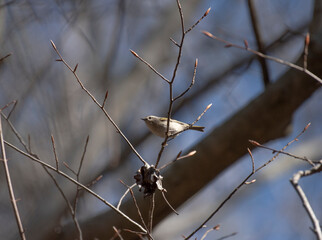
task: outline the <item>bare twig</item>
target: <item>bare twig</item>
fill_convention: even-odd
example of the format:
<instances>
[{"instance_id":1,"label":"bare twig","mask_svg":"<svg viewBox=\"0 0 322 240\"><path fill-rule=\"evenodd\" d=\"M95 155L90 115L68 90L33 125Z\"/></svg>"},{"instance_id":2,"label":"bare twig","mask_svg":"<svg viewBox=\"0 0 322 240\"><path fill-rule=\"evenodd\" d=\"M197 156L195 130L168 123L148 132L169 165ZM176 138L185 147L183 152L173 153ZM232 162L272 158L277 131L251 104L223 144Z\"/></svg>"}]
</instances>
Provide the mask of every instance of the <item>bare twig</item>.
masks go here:
<instances>
[{"instance_id":1,"label":"bare twig","mask_svg":"<svg viewBox=\"0 0 322 240\"><path fill-rule=\"evenodd\" d=\"M90 187L91 187L96 184L96 183L102 179L103 175L100 175L97 177L85 186Z\"/></svg>"},{"instance_id":2,"label":"bare twig","mask_svg":"<svg viewBox=\"0 0 322 240\"><path fill-rule=\"evenodd\" d=\"M207 106L205 109L198 117L191 125L192 126L196 124L201 118L210 108L212 105L212 103L211 103L208 105Z\"/></svg>"},{"instance_id":3,"label":"bare twig","mask_svg":"<svg viewBox=\"0 0 322 240\"><path fill-rule=\"evenodd\" d=\"M176 63L173 72L171 80L167 83L169 83L169 104L167 118L167 128L164 140L161 145L161 148L158 154L157 160L156 161L155 168L157 168L164 150L167 144L167 142L170 136L169 137L169 132L170 122L172 111L174 101L173 94L173 85L181 59L182 54L182 50L185 37L184 19L181 5L179 0L176 0L181 22L181 39L178 47L179 49Z\"/></svg>"},{"instance_id":4,"label":"bare twig","mask_svg":"<svg viewBox=\"0 0 322 240\"><path fill-rule=\"evenodd\" d=\"M102 106L102 108L104 108L108 95L108 89L105 94Z\"/></svg>"},{"instance_id":5,"label":"bare twig","mask_svg":"<svg viewBox=\"0 0 322 240\"><path fill-rule=\"evenodd\" d=\"M146 230L138 223L133 220L124 213L118 209L99 195L87 187L68 175L60 170L57 171L55 167L54 167L23 151L18 148L12 144L6 141L4 141L5 144L16 151L34 161L56 172L68 180L72 182L86 191L101 201L106 205L108 206L118 214L120 215L136 226L146 234Z\"/></svg>"},{"instance_id":6,"label":"bare twig","mask_svg":"<svg viewBox=\"0 0 322 240\"><path fill-rule=\"evenodd\" d=\"M136 186L136 183L132 185L128 188L127 189L123 195L121 197L117 206L117 210L118 208L119 210L122 203L123 200L130 190L131 189L135 186Z\"/></svg>"},{"instance_id":7,"label":"bare twig","mask_svg":"<svg viewBox=\"0 0 322 240\"><path fill-rule=\"evenodd\" d=\"M78 174L65 162L63 162L63 165L69 170L76 176Z\"/></svg>"},{"instance_id":8,"label":"bare twig","mask_svg":"<svg viewBox=\"0 0 322 240\"><path fill-rule=\"evenodd\" d=\"M296 155L286 152L282 150L278 150L265 146L254 141L250 140L251 143L256 146L264 149L270 150L274 153L276 152L292 157L296 159L302 160L309 163L309 164L313 166L316 164L313 164L318 162L314 161L313 161L305 157L300 157Z\"/></svg>"},{"instance_id":9,"label":"bare twig","mask_svg":"<svg viewBox=\"0 0 322 240\"><path fill-rule=\"evenodd\" d=\"M140 216L141 221L143 224L143 225L146 229L148 232L148 229L146 225L140 210L135 197L133 191L131 187L127 185L121 180L120 181L121 183L128 188L131 195L136 208L138 212L139 218Z\"/></svg>"},{"instance_id":10,"label":"bare twig","mask_svg":"<svg viewBox=\"0 0 322 240\"><path fill-rule=\"evenodd\" d=\"M8 120L15 109L17 105L18 101L16 100L12 101L14 102L14 105L9 113L7 117Z\"/></svg>"},{"instance_id":11,"label":"bare twig","mask_svg":"<svg viewBox=\"0 0 322 240\"><path fill-rule=\"evenodd\" d=\"M204 240L209 233L214 230L219 230L219 229L218 225L214 227L207 230L204 234L200 240Z\"/></svg>"},{"instance_id":12,"label":"bare twig","mask_svg":"<svg viewBox=\"0 0 322 240\"><path fill-rule=\"evenodd\" d=\"M8 118L9 117L5 116L2 112L0 112L2 117L6 120L9 126L15 135L18 139L18 140L23 146L26 151L29 152L29 148L30 149L24 141L22 137L15 128L11 122Z\"/></svg>"},{"instance_id":13,"label":"bare twig","mask_svg":"<svg viewBox=\"0 0 322 240\"><path fill-rule=\"evenodd\" d=\"M174 40L175 39L170 38L171 41L179 48L175 65L172 75L170 80L166 78L154 68L148 62L143 59L134 51L130 50L132 54L145 64L154 72L165 81L169 84L169 104L167 118L167 126L164 141L162 142L160 151L159 151L155 165L155 168L157 168L161 159L163 153L168 141L171 136L169 136L169 132L170 122L174 102L185 95L189 91L193 85L195 81L196 71L198 60L195 61L194 70L192 80L189 87L176 97L173 96L173 84L177 74L178 68L180 64L182 56L182 50L184 41L186 34L192 30L196 26L200 23L200 21L208 15L210 8L208 9L200 19L187 30L185 30L183 13L180 1L176 0L180 18L181 30L181 38L179 43Z\"/></svg>"},{"instance_id":14,"label":"bare twig","mask_svg":"<svg viewBox=\"0 0 322 240\"><path fill-rule=\"evenodd\" d=\"M141 212L138 205L132 189L131 187L127 185L121 180L119 181L128 188L132 197L134 204L137 210L137 211L142 223L146 230L147 231L146 234L147 235L149 239L153 239L153 238L150 233L149 229L146 224L144 220Z\"/></svg>"},{"instance_id":15,"label":"bare twig","mask_svg":"<svg viewBox=\"0 0 322 240\"><path fill-rule=\"evenodd\" d=\"M179 46L179 45L174 39L170 37L170 41L176 45L178 48Z\"/></svg>"},{"instance_id":16,"label":"bare twig","mask_svg":"<svg viewBox=\"0 0 322 240\"><path fill-rule=\"evenodd\" d=\"M146 165L147 163L141 156L133 146L123 133L118 126L104 108L89 91L84 85L81 81L76 73L63 58L61 54L59 52L53 41L51 39L50 43L51 42L53 48L59 57L60 58L56 61L61 61L73 74L75 78L80 86L86 93L102 111L107 118L112 124L116 129L117 131L126 142L138 158Z\"/></svg>"},{"instance_id":17,"label":"bare twig","mask_svg":"<svg viewBox=\"0 0 322 240\"><path fill-rule=\"evenodd\" d=\"M252 164L252 170L250 174L234 189L222 203L218 206L216 210L214 210L208 218L195 230L187 237L186 236L185 240L189 239L197 232L214 216L225 204L244 184L249 184L255 182L255 180L248 182L248 179L263 168L265 167L275 159L277 158L277 157L280 153L278 152L268 161L261 166L256 169L255 168L254 159L250 149L247 149L248 152L250 156ZM301 133L297 135L294 139L285 145L282 150L283 151L291 144L295 141L297 141L298 137L306 131L309 126L309 123L302 131Z\"/></svg>"},{"instance_id":18,"label":"bare twig","mask_svg":"<svg viewBox=\"0 0 322 240\"><path fill-rule=\"evenodd\" d=\"M256 11L255 7L254 0L248 0L248 6L251 18L251 21L257 44L258 50L260 52L264 54L266 54L265 49L263 45L263 41L260 32L260 28L258 25L258 20L256 15ZM264 58L260 58L261 57L258 58L261 65L263 77L264 86L266 87L269 85L270 81L268 68L266 62ZM248 47L249 46L245 47L248 48Z\"/></svg>"},{"instance_id":19,"label":"bare twig","mask_svg":"<svg viewBox=\"0 0 322 240\"><path fill-rule=\"evenodd\" d=\"M0 63L13 54L10 53L6 55L5 56L0 58ZM0 6L0 8L1 8L1 7Z\"/></svg>"},{"instance_id":20,"label":"bare twig","mask_svg":"<svg viewBox=\"0 0 322 240\"><path fill-rule=\"evenodd\" d=\"M155 207L155 194L154 192L150 198L150 202L149 215L148 228L150 232L152 232L153 226L153 219Z\"/></svg>"},{"instance_id":21,"label":"bare twig","mask_svg":"<svg viewBox=\"0 0 322 240\"><path fill-rule=\"evenodd\" d=\"M80 162L79 167L77 173L77 178L79 181L79 178L81 170L83 163L87 148L89 140L89 134L86 139L86 140L82 156Z\"/></svg>"},{"instance_id":22,"label":"bare twig","mask_svg":"<svg viewBox=\"0 0 322 240\"><path fill-rule=\"evenodd\" d=\"M321 84L322 84L322 79L317 76L313 73L306 69L290 62L283 60L279 58L267 55L247 47L246 49L244 46L237 45L225 40L215 36L208 32L204 31L203 32L204 34L209 37L218 41L225 43L227 45L224 47L233 47L246 50L260 57L276 62L280 64L288 66L292 68L300 71L303 72L311 77L317 81Z\"/></svg>"},{"instance_id":23,"label":"bare twig","mask_svg":"<svg viewBox=\"0 0 322 240\"><path fill-rule=\"evenodd\" d=\"M257 169L256 168L256 172L260 170L270 163L275 160L280 153L284 152L285 149L293 143L293 142L298 141L298 138L307 130L310 125L310 124L311 123L307 124L305 128L293 139L284 146L280 151L276 150L274 151L278 153L276 155L267 162ZM257 146L261 145L255 141L251 140L250 139L250 143L251 143L256 146Z\"/></svg>"},{"instance_id":24,"label":"bare twig","mask_svg":"<svg viewBox=\"0 0 322 240\"><path fill-rule=\"evenodd\" d=\"M59 168L59 162L56 151L55 143L53 135L51 135L51 138L53 149L55 159L56 167L57 171Z\"/></svg>"},{"instance_id":25,"label":"bare twig","mask_svg":"<svg viewBox=\"0 0 322 240\"><path fill-rule=\"evenodd\" d=\"M300 198L305 209L306 210L313 225L313 230L315 234L317 237L317 239L322 240L322 234L321 227L319 223L319 221L314 212L303 190L299 184L298 183L301 177L309 176L322 171L322 160L321 162L309 170L303 171L302 170L294 174L294 175L290 180L291 183L298 194Z\"/></svg>"},{"instance_id":26,"label":"bare twig","mask_svg":"<svg viewBox=\"0 0 322 240\"><path fill-rule=\"evenodd\" d=\"M53 181L56 187L59 191L63 198L66 204L71 215L76 228L78 233L79 239L80 240L84 239L83 238L82 231L80 227L79 223L74 210L67 197L55 178L45 166L43 166L43 167L46 172L50 177ZM57 166L56 169L58 170Z\"/></svg>"},{"instance_id":27,"label":"bare twig","mask_svg":"<svg viewBox=\"0 0 322 240\"><path fill-rule=\"evenodd\" d=\"M8 115L8 117L5 117L5 114L4 117L5 118L10 119L9 118L11 114L15 108L17 103L17 100L14 100L8 103L3 107L0 109L0 113L3 114L2 111L9 107L9 106L13 104L14 105L12 109L10 111Z\"/></svg>"},{"instance_id":28,"label":"bare twig","mask_svg":"<svg viewBox=\"0 0 322 240\"><path fill-rule=\"evenodd\" d=\"M161 78L168 83L169 83L169 80L165 77L159 72L150 64L138 55L137 53L130 49L130 52L137 58L142 62L145 64L154 72Z\"/></svg>"},{"instance_id":29,"label":"bare twig","mask_svg":"<svg viewBox=\"0 0 322 240\"><path fill-rule=\"evenodd\" d=\"M9 168L7 163L8 159L6 157L6 153L4 143L3 134L1 116L0 119L0 138L1 150L2 156L1 156L4 168L6 179L8 181L6 181L10 197L12 206L13 208L16 221L19 231L21 240L25 240L26 238L24 230L22 223L17 205L17 202L15 197L13 188L11 180Z\"/></svg>"},{"instance_id":30,"label":"bare twig","mask_svg":"<svg viewBox=\"0 0 322 240\"><path fill-rule=\"evenodd\" d=\"M220 205L216 208L204 222L187 237L186 236L185 240L191 239L190 238L204 226L228 201L248 180L255 172L254 162L253 157L250 150L248 149L247 149L250 154L251 159L252 163L252 170L250 174L234 189Z\"/></svg>"},{"instance_id":31,"label":"bare twig","mask_svg":"<svg viewBox=\"0 0 322 240\"><path fill-rule=\"evenodd\" d=\"M167 204L176 215L180 215L179 214L169 202L166 197L164 191L161 191L162 195L164 199Z\"/></svg>"},{"instance_id":32,"label":"bare twig","mask_svg":"<svg viewBox=\"0 0 322 240\"><path fill-rule=\"evenodd\" d=\"M114 225L113 228L114 232L115 231L117 235L120 239L120 240L124 240L119 231Z\"/></svg>"},{"instance_id":33,"label":"bare twig","mask_svg":"<svg viewBox=\"0 0 322 240\"><path fill-rule=\"evenodd\" d=\"M79 183L80 181L80 174L83 164L83 163L85 156L87 148L87 147L89 140L89 136L87 136L83 152L80 162L78 170L76 174L76 179ZM77 207L79 196L79 195L81 188L77 186L74 202L73 206L74 214L75 216L76 214Z\"/></svg>"},{"instance_id":34,"label":"bare twig","mask_svg":"<svg viewBox=\"0 0 322 240\"><path fill-rule=\"evenodd\" d=\"M189 32L201 22L201 20L203 20L209 13L211 9L212 8L208 8L202 17L194 24L187 30L186 29L185 34L187 34Z\"/></svg>"},{"instance_id":35,"label":"bare twig","mask_svg":"<svg viewBox=\"0 0 322 240\"><path fill-rule=\"evenodd\" d=\"M209 109L212 105L212 103L208 105L205 109L197 118L194 122L190 124L190 127L196 124L201 118ZM186 128L173 134L169 136L172 140L173 138L173 137L181 133L190 129L191 128Z\"/></svg>"},{"instance_id":36,"label":"bare twig","mask_svg":"<svg viewBox=\"0 0 322 240\"><path fill-rule=\"evenodd\" d=\"M183 156L180 156L182 151L179 152L179 153L175 159L159 168L159 170L161 170L167 167L177 161L182 159L190 157L194 155L195 155L196 151L194 150L192 151L187 154Z\"/></svg>"},{"instance_id":37,"label":"bare twig","mask_svg":"<svg viewBox=\"0 0 322 240\"><path fill-rule=\"evenodd\" d=\"M196 71L198 63L198 59L196 59L195 62L193 74L192 80L188 88L179 95L172 100L175 101L185 95L191 88L194 85L195 81Z\"/></svg>"}]
</instances>

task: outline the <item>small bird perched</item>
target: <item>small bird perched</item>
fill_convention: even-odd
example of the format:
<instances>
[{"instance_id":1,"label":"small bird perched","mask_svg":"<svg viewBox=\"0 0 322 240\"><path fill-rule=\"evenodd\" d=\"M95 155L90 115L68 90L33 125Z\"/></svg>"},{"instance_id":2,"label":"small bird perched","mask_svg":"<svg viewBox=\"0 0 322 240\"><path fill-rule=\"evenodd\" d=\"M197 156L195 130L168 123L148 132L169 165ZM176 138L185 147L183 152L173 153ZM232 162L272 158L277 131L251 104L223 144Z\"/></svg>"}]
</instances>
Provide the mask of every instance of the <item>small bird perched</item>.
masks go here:
<instances>
[{"instance_id":1,"label":"small bird perched","mask_svg":"<svg viewBox=\"0 0 322 240\"><path fill-rule=\"evenodd\" d=\"M163 117L159 117L151 115L141 119L145 121L145 122L147 126L153 134L154 134L160 137L164 138L167 130L167 118ZM176 134L189 129L203 132L204 131L204 127L198 126L192 126L189 124L172 119L170 119L169 131L169 135L173 137L175 137L175 133Z\"/></svg>"}]
</instances>

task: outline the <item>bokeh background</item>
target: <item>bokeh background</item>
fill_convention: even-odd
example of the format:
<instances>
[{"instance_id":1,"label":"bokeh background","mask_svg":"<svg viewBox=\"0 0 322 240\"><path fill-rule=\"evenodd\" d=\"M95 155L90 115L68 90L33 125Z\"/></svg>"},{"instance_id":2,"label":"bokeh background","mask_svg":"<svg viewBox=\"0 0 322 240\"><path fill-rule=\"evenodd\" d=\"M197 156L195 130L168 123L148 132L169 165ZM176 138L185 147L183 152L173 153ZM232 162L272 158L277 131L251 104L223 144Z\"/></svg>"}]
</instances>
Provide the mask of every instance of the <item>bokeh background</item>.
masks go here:
<instances>
[{"instance_id":1,"label":"bokeh background","mask_svg":"<svg viewBox=\"0 0 322 240\"><path fill-rule=\"evenodd\" d=\"M92 188L111 203L116 203L125 190L118 179L132 185L134 174L141 164L102 113L81 89L72 74L59 62L49 40L53 40L66 61L72 66L78 65L77 73L86 87L101 103L108 89L106 109L124 133L148 162L154 162L162 140L150 134L140 118L151 114L165 117L168 107L168 85L130 53L131 48L167 77L171 76L175 64L178 49L168 38L180 40L180 20L176 1L79 0L73 1L4 0L0 2L0 58L9 53L13 54L0 62L0 108L15 99L18 103L10 118L16 128L41 159L55 165L50 136L54 136L60 162L66 162L71 168L76 169L81 157L86 137L90 138L80 180L86 184L102 174L103 178ZM242 45L245 38L251 48L258 49L250 14L249 1L254 3L257 24L265 51L269 54L293 62L297 61L303 53L305 36L312 24L315 1L287 0L260 0L256 1L236 0L197 1L193 0L182 3L186 27L191 26L211 6L210 14L186 36L181 64L173 87L176 95L190 85L195 58L199 60L195 85L174 107L173 118L192 123L210 102L213 106L198 123L206 127L206 133L186 132L171 142L164 154L164 159L172 160L180 150L185 150L201 141L209 133L265 90L261 65L256 57L241 49L225 48L223 44L207 38L200 31L205 30L232 42ZM310 221L289 181L293 174L299 170L309 168L306 163L287 157L281 157L256 175L256 183L243 188L208 224L209 228L220 223L221 229L210 234L207 239L215 239L237 232L231 239L315 239L310 229ZM8 149L9 165L21 215L28 239L40 239L49 232L60 231L58 226L63 225L70 221L63 199L42 167ZM193 230L239 183L249 172L251 167L249 157L245 156L215 179L178 209L180 216L170 215L155 228L155 239L179 239ZM296 111L287 136L270 142L268 146L279 149L292 139L310 122L311 126L299 140L290 147L288 151L315 160L321 159L322 131L322 93L320 88ZM0 227L0 239L17 239L18 233L5 182L4 171L0 169ZM322 219L321 174L300 181L318 217ZM106 206L86 194L80 198L78 214L80 220L87 219L107 210ZM275 82L289 68L266 60L270 82ZM255 161L258 166L271 158L272 152L265 150L253 150ZM73 199L76 186L56 176L68 196ZM4 121L5 139L21 147ZM205 230L195 236L201 238Z\"/></svg>"}]
</instances>

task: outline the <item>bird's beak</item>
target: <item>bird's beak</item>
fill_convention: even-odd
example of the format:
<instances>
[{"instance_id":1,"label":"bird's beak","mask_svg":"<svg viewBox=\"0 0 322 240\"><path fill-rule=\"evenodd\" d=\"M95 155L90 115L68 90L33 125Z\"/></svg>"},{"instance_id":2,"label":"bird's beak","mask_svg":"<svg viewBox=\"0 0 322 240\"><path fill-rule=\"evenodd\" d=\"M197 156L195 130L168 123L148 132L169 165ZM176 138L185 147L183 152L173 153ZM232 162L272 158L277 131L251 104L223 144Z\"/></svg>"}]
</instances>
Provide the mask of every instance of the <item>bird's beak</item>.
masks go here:
<instances>
[{"instance_id":1,"label":"bird's beak","mask_svg":"<svg viewBox=\"0 0 322 240\"><path fill-rule=\"evenodd\" d=\"M141 120L146 121L144 120L148 120L145 118L141 118Z\"/></svg>"}]
</instances>

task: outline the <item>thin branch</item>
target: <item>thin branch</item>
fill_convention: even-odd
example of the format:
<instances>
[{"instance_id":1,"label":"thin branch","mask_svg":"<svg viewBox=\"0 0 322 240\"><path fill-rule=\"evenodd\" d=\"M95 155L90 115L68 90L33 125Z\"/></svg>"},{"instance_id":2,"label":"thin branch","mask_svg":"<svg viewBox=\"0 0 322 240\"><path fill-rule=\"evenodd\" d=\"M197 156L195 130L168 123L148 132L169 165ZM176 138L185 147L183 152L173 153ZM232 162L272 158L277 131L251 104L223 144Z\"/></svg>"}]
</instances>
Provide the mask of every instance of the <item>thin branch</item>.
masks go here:
<instances>
[{"instance_id":1,"label":"thin branch","mask_svg":"<svg viewBox=\"0 0 322 240\"><path fill-rule=\"evenodd\" d=\"M17 202L15 197L13 188L11 180L10 173L7 161L5 148L4 143L3 134L1 116L0 119L0 140L2 156L2 160L4 168L6 179L8 181L6 181L10 197L12 206L13 208L16 221L19 230L20 236L20 238L23 240L27 239L26 238L24 230L22 223L17 205Z\"/></svg>"},{"instance_id":2,"label":"thin branch","mask_svg":"<svg viewBox=\"0 0 322 240\"><path fill-rule=\"evenodd\" d=\"M55 143L53 135L51 135L51 138L53 149L55 159L56 167L57 171L59 168L59 162L56 151Z\"/></svg>"},{"instance_id":3,"label":"thin branch","mask_svg":"<svg viewBox=\"0 0 322 240\"><path fill-rule=\"evenodd\" d=\"M264 54L266 54L263 44L263 41L260 33L260 29L258 25L258 20L256 14L256 10L254 4L254 0L248 0L248 6L251 18L251 21L257 44L258 50L260 52ZM264 86L266 87L269 85L270 81L268 68L266 62L264 58L260 58L261 57L258 58L261 65L263 77Z\"/></svg>"},{"instance_id":4,"label":"thin branch","mask_svg":"<svg viewBox=\"0 0 322 240\"><path fill-rule=\"evenodd\" d=\"M200 240L204 240L209 233L214 230L219 230L219 228L220 227L216 226L215 227L208 229L204 234Z\"/></svg>"},{"instance_id":5,"label":"thin branch","mask_svg":"<svg viewBox=\"0 0 322 240\"><path fill-rule=\"evenodd\" d=\"M280 153L277 153L268 161L261 166L256 169L255 168L254 159L250 149L247 149L248 152L250 156L252 164L252 170L250 174L234 189L222 203L218 206L216 210L214 210L208 218L195 230L187 237L186 236L185 240L189 239L197 232L214 216L225 204L244 184L246 185L255 181L248 182L248 179L252 176L270 163L275 159L276 159L279 154ZM302 133L306 131L309 125L310 124L308 124L301 133L295 138L284 146L283 149L284 150L292 143L297 140L297 137L299 137Z\"/></svg>"},{"instance_id":6,"label":"thin branch","mask_svg":"<svg viewBox=\"0 0 322 240\"><path fill-rule=\"evenodd\" d=\"M14 109L17 103L17 100L14 100L8 103L3 107L0 109L1 114L2 112L2 111L9 107L9 106L13 104L14 105L10 112L9 113L8 117Z\"/></svg>"},{"instance_id":7,"label":"thin branch","mask_svg":"<svg viewBox=\"0 0 322 240\"><path fill-rule=\"evenodd\" d=\"M113 205L96 193L84 185L79 182L60 170L57 171L56 168L46 163L27 153L21 150L12 144L6 141L4 141L5 144L16 151L34 161L56 172L68 180L72 182L78 186L82 188L89 193L101 201L106 205L108 206L118 214L120 215L136 226L144 232L146 233L146 230L139 224L133 220L124 213L118 209Z\"/></svg>"},{"instance_id":8,"label":"thin branch","mask_svg":"<svg viewBox=\"0 0 322 240\"><path fill-rule=\"evenodd\" d=\"M138 214L140 218L143 225L146 229L148 232L148 229L146 225L140 210L135 197L133 191L131 187L127 185L121 180L120 181L121 183L128 188L131 195L136 208L138 212Z\"/></svg>"},{"instance_id":9,"label":"thin branch","mask_svg":"<svg viewBox=\"0 0 322 240\"><path fill-rule=\"evenodd\" d=\"M64 192L60 186L57 181L47 168L44 166L42 166L46 172L50 177L53 181L56 187L59 191L63 198L65 202L72 217L72 219L78 232L79 240L82 240L83 238L82 231L77 218L74 210L72 206L69 201ZM58 171L58 168L57 169Z\"/></svg>"},{"instance_id":10,"label":"thin branch","mask_svg":"<svg viewBox=\"0 0 322 240\"><path fill-rule=\"evenodd\" d=\"M198 117L191 125L192 126L196 124L201 118L210 108L212 105L212 103L211 103L208 105L207 106L205 109Z\"/></svg>"},{"instance_id":11,"label":"thin branch","mask_svg":"<svg viewBox=\"0 0 322 240\"><path fill-rule=\"evenodd\" d=\"M277 154L267 162L257 169L256 172L260 170L270 163L275 160L280 153L284 152L285 149L293 143L293 142L298 141L298 138L307 130L310 125L310 124L311 123L307 124L305 128L292 140L289 142L279 151L278 150L274 152L277 152ZM253 145L257 146L261 145L255 141L251 141L253 140L250 141Z\"/></svg>"},{"instance_id":12,"label":"thin branch","mask_svg":"<svg viewBox=\"0 0 322 240\"><path fill-rule=\"evenodd\" d=\"M162 195L164 199L167 204L176 215L180 215L179 214L169 202L166 197L164 191L161 191Z\"/></svg>"},{"instance_id":13,"label":"thin branch","mask_svg":"<svg viewBox=\"0 0 322 240\"><path fill-rule=\"evenodd\" d=\"M106 91L103 102L102 107L103 108L104 108L108 95L108 90L106 90Z\"/></svg>"},{"instance_id":14,"label":"thin branch","mask_svg":"<svg viewBox=\"0 0 322 240\"><path fill-rule=\"evenodd\" d=\"M121 197L117 206L117 209L120 209L121 205L123 200L130 190L131 189L135 186L136 186L136 183L132 185L128 188L127 189L123 195Z\"/></svg>"},{"instance_id":15,"label":"thin branch","mask_svg":"<svg viewBox=\"0 0 322 240\"><path fill-rule=\"evenodd\" d=\"M80 162L78 170L76 174L76 179L79 183L80 181L80 174L83 164L83 163L85 156L87 148L87 147L89 140L89 134L86 139L86 140L82 156ZM77 185L76 192L73 206L74 214L76 215L77 206L80 192L81 188L80 189Z\"/></svg>"},{"instance_id":16,"label":"thin branch","mask_svg":"<svg viewBox=\"0 0 322 240\"><path fill-rule=\"evenodd\" d=\"M168 83L171 82L159 72L150 64L138 55L137 53L130 49L130 52L137 58L142 62L145 64L154 72L161 78Z\"/></svg>"},{"instance_id":17,"label":"thin branch","mask_svg":"<svg viewBox=\"0 0 322 240\"><path fill-rule=\"evenodd\" d=\"M250 154L251 158L252 162L252 170L250 174L233 190L219 206L214 210L206 220L187 237L184 239L186 240L190 239L193 235L199 231L212 217L223 207L226 203L248 180L255 172L254 169L254 163L252 154ZM250 150L248 148L249 154L250 152Z\"/></svg>"},{"instance_id":18,"label":"thin branch","mask_svg":"<svg viewBox=\"0 0 322 240\"><path fill-rule=\"evenodd\" d=\"M13 54L10 53L6 55L5 56L0 58L0 63ZM0 8L1 8L1 7L0 6Z\"/></svg>"},{"instance_id":19,"label":"thin branch","mask_svg":"<svg viewBox=\"0 0 322 240\"><path fill-rule=\"evenodd\" d=\"M314 174L322 171L322 160L321 162L309 170L304 171L300 171L295 174L294 175L290 180L291 183L298 194L302 202L303 206L307 212L311 221L313 225L313 230L315 234L317 237L317 239L322 240L322 234L321 227L319 223L319 221L314 212L303 190L299 184L298 183L301 177L312 175Z\"/></svg>"},{"instance_id":20,"label":"thin branch","mask_svg":"<svg viewBox=\"0 0 322 240\"><path fill-rule=\"evenodd\" d=\"M201 22L209 13L211 9L212 8L208 8L207 10L201 18L187 30L186 29L185 34L187 34L189 32Z\"/></svg>"},{"instance_id":21,"label":"thin branch","mask_svg":"<svg viewBox=\"0 0 322 240\"><path fill-rule=\"evenodd\" d=\"M58 61L61 61L73 74L77 81L80 86L86 93L94 102L103 112L104 114L116 129L117 131L126 142L132 150L142 162L143 163L146 165L148 165L148 164L141 156L133 146L123 133L118 126L114 121L103 107L89 91L90 90L87 90L81 81L76 73L63 58L61 54L59 52L53 41L51 39L50 43L51 42L53 48L59 57Z\"/></svg>"},{"instance_id":22,"label":"thin branch","mask_svg":"<svg viewBox=\"0 0 322 240\"><path fill-rule=\"evenodd\" d=\"M2 117L6 120L9 126L15 135L18 139L18 140L22 145L27 152L29 152L29 148L30 149L24 141L22 137L15 128L11 122L6 115L5 115L1 112L0 112Z\"/></svg>"},{"instance_id":23,"label":"thin branch","mask_svg":"<svg viewBox=\"0 0 322 240\"><path fill-rule=\"evenodd\" d=\"M152 232L153 226L153 219L155 207L155 194L154 192L150 198L150 202L149 215L148 228L150 232Z\"/></svg>"},{"instance_id":24,"label":"thin branch","mask_svg":"<svg viewBox=\"0 0 322 240\"><path fill-rule=\"evenodd\" d=\"M159 168L159 170L161 170L167 167L177 161L182 159L190 157L196 154L196 151L194 150L192 151L187 154L183 156L180 156L180 155L182 151L180 151L180 152L176 158L170 162L166 163L166 164Z\"/></svg>"},{"instance_id":25,"label":"thin branch","mask_svg":"<svg viewBox=\"0 0 322 240\"><path fill-rule=\"evenodd\" d=\"M77 173L65 162L63 162L63 165L69 170L76 176L77 176Z\"/></svg>"},{"instance_id":26,"label":"thin branch","mask_svg":"<svg viewBox=\"0 0 322 240\"><path fill-rule=\"evenodd\" d=\"M117 228L114 226L113 225L113 229L117 235L120 239L120 240L124 240Z\"/></svg>"},{"instance_id":27,"label":"thin branch","mask_svg":"<svg viewBox=\"0 0 322 240\"><path fill-rule=\"evenodd\" d=\"M192 80L188 88L179 95L172 100L175 101L183 96L191 89L195 82L196 71L198 63L198 59L196 59L195 62L193 74Z\"/></svg>"},{"instance_id":28,"label":"thin branch","mask_svg":"<svg viewBox=\"0 0 322 240\"><path fill-rule=\"evenodd\" d=\"M190 127L191 127L197 123L201 118L209 109L212 105L212 103L208 105L205 109L197 118L194 122L190 124ZM173 137L181 133L190 129L190 128L186 128L173 134L169 136L169 137L173 139Z\"/></svg>"},{"instance_id":29,"label":"thin branch","mask_svg":"<svg viewBox=\"0 0 322 240\"><path fill-rule=\"evenodd\" d=\"M7 117L8 120L15 109L17 105L18 101L16 100L12 101L14 102L14 105L9 113Z\"/></svg>"},{"instance_id":30,"label":"thin branch","mask_svg":"<svg viewBox=\"0 0 322 240\"><path fill-rule=\"evenodd\" d=\"M182 34L181 36L181 40L179 44L179 49L176 63L173 72L172 77L169 83L169 104L167 118L167 127L164 141L162 142L160 151L159 151L157 159L155 166L156 169L161 159L161 157L166 146L167 142L169 138L169 132L170 122L172 111L174 101L173 96L173 83L175 79L177 73L178 67L180 63L182 54L182 50L185 37L184 20L182 8L179 0L176 0L179 12L181 24L181 30Z\"/></svg>"},{"instance_id":31,"label":"thin branch","mask_svg":"<svg viewBox=\"0 0 322 240\"><path fill-rule=\"evenodd\" d=\"M312 166L316 165L313 163L319 163L315 161L313 161L305 157L300 157L296 155L286 152L282 150L277 150L263 145L256 142L257 141L249 140L249 142L258 147L265 149L270 150L274 153L276 152L292 157L296 159L302 160L309 163Z\"/></svg>"},{"instance_id":32,"label":"thin branch","mask_svg":"<svg viewBox=\"0 0 322 240\"><path fill-rule=\"evenodd\" d=\"M86 139L86 140L82 156L80 162L79 167L77 173L77 178L79 181L79 177L83 163L87 148L89 140L89 134Z\"/></svg>"},{"instance_id":33,"label":"thin branch","mask_svg":"<svg viewBox=\"0 0 322 240\"><path fill-rule=\"evenodd\" d=\"M303 72L311 77L317 81L321 84L322 84L322 79L317 76L308 70L304 68L290 62L283 60L279 58L267 55L257 51L250 48L246 48L243 46L237 45L225 40L215 36L208 32L204 31L203 32L204 34L209 37L215 40L225 43L227 45L224 47L233 47L246 50L260 57L276 62L280 64L285 65L292 68L297 70Z\"/></svg>"},{"instance_id":34,"label":"thin branch","mask_svg":"<svg viewBox=\"0 0 322 240\"><path fill-rule=\"evenodd\" d=\"M130 186L126 185L123 181L120 180L120 182L128 188L132 197L134 204L137 210L139 216L143 225L145 228L147 232L146 233L149 238L149 239L153 239L152 235L151 235L147 226L148 225L146 225L140 210L135 197L133 191Z\"/></svg>"},{"instance_id":35,"label":"thin branch","mask_svg":"<svg viewBox=\"0 0 322 240\"><path fill-rule=\"evenodd\" d=\"M176 45L178 47L180 47L178 43L172 38L170 36L170 41Z\"/></svg>"}]
</instances>

